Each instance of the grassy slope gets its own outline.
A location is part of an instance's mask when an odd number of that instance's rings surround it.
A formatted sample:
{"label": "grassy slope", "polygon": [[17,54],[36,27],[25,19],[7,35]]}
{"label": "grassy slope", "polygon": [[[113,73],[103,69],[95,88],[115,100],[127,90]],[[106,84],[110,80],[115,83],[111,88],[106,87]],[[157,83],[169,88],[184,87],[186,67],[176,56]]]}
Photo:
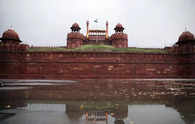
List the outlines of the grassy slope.
{"label": "grassy slope", "polygon": [[158,49],[146,48],[132,48],[134,47],[126,48],[115,48],[111,46],[107,45],[84,45],[80,48],[71,49],[59,47],[52,48],[46,47],[42,47],[38,48],[40,47],[30,48],[27,50],[30,52],[44,52],[57,51],[55,52],[64,51],[90,51],[107,52],[122,52],[139,53],[166,53],[166,51],[162,49]]}
{"label": "grassy slope", "polygon": [[45,52],[58,51],[67,51],[67,49],[66,48],[58,47],[53,47],[55,48],[49,47],[32,47],[34,48],[29,48],[28,51],[31,52]]}

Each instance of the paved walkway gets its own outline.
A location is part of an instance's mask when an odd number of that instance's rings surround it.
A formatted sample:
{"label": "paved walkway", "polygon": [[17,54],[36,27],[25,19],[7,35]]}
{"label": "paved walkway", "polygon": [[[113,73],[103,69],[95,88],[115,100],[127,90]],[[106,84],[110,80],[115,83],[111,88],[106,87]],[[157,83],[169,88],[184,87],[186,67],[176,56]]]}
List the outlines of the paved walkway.
{"label": "paved walkway", "polygon": [[25,90],[33,88],[31,87],[0,87],[0,91],[7,91],[10,90],[8,91],[13,90]]}
{"label": "paved walkway", "polygon": [[10,79],[0,79],[0,83],[4,84],[3,85],[3,87],[0,87],[0,91],[5,90],[20,90],[31,89],[33,85],[34,86],[45,86],[60,85],[67,85],[76,83],[79,81],[67,80],[26,80]]}
{"label": "paved walkway", "polygon": [[26,79],[22,80],[18,79],[0,79],[0,82],[7,83],[75,83],[78,81],[68,80],[32,80]]}
{"label": "paved walkway", "polygon": [[195,79],[185,79],[183,78],[179,79],[175,78],[177,79],[173,78],[167,78],[169,79],[164,78],[166,79],[131,79],[129,80],[142,81],[195,81]]}

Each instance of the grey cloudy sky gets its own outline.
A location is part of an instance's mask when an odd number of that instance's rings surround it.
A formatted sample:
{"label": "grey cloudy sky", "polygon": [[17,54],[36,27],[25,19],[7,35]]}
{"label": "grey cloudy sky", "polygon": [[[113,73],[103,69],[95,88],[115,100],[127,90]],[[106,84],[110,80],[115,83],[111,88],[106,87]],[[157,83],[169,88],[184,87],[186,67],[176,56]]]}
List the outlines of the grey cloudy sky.
{"label": "grey cloudy sky", "polygon": [[[79,23],[82,33],[86,34],[86,21],[89,20],[90,22],[90,28],[105,28],[105,23],[107,19],[109,23],[109,34],[115,33],[113,29],[116,24],[120,22],[125,27],[125,31],[128,35],[129,43],[129,47],[160,47],[169,46],[173,44],[177,41],[179,35],[184,31],[186,26],[189,31],[195,34],[195,0],[0,0],[0,35],[12,25],[14,26],[15,31],[19,33],[20,39],[29,44],[36,46],[62,46],[66,45],[66,36],[70,29],[71,25],[75,22]],[[92,21],[98,17],[99,23],[96,24]]]}

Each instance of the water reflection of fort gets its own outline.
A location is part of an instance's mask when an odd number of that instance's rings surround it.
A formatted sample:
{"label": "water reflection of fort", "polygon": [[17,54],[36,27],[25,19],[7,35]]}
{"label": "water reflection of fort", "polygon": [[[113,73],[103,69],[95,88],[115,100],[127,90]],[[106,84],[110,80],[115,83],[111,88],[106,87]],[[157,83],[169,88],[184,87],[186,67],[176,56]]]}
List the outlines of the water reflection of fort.
{"label": "water reflection of fort", "polygon": [[21,107],[19,108],[24,109],[30,111],[36,111],[49,112],[53,112],[51,111],[56,112],[54,111],[60,112],[58,111],[65,112],[66,110],[66,105],[64,104],[54,104],[40,103],[28,103],[25,107]]}
{"label": "water reflection of fort", "polygon": [[180,114],[180,115],[185,122],[187,124],[194,124],[195,122],[195,99],[183,98],[179,98],[181,99],[176,99],[172,105],[171,107],[175,108]]}
{"label": "water reflection of fort", "polygon": [[126,118],[128,114],[128,104],[126,103],[116,104],[118,103],[109,103],[111,102],[106,103],[102,103],[96,102],[98,103],[91,102],[93,103],[78,103],[66,104],[66,112],[70,117],[72,114],[72,113],[76,114],[81,113],[80,117],[84,115],[85,119],[91,121],[95,120],[99,121],[106,120],[108,119],[108,115],[109,115],[116,118]]}
{"label": "water reflection of fort", "polygon": [[[126,123],[127,119],[128,118],[132,118],[132,116],[139,116],[139,113],[138,115],[134,115],[131,113],[132,109],[131,111],[132,106],[138,106],[144,109],[145,109],[147,105],[150,106],[162,107],[171,108],[171,110],[177,110],[174,112],[178,112],[179,115],[182,120],[187,124],[194,124],[195,122],[195,100],[187,98],[173,98],[175,99],[159,100],[139,100],[131,102],[79,102],[68,102],[65,104],[62,103],[58,104],[50,104],[46,103],[46,104],[41,103],[41,104],[36,103],[32,103],[28,104],[27,105],[24,109],[26,109],[29,111],[44,111],[48,112],[53,111],[64,112],[70,120],[81,120],[86,121],[90,123],[94,123],[99,124],[97,123],[107,124],[110,118],[111,119],[112,119],[114,124],[121,124]],[[129,120],[128,124],[129,123],[133,123],[133,121]],[[140,110],[136,110],[134,107],[134,111],[138,111]],[[140,117],[135,117],[138,118]]]}
{"label": "water reflection of fort", "polygon": [[[135,114],[143,108],[143,110],[148,110],[152,109],[156,111],[157,113],[157,109],[160,112],[168,110],[166,109],[173,111],[173,113],[178,113],[180,119],[184,121],[185,123],[186,124],[194,124],[195,122],[195,99],[193,98],[179,97],[173,97],[175,98],[170,98],[158,100],[151,99],[145,100],[136,100],[124,102],[118,101],[108,101],[104,102],[96,101],[77,101],[50,103],[40,101],[40,103],[37,103],[32,101],[31,103],[27,103],[25,107],[21,107],[21,109],[24,109],[28,111],[52,112],[63,112],[67,116],[69,120],[71,120],[76,121],[74,120],[81,121],[79,120],[85,121],[89,123],[96,123],[107,124],[111,119],[113,123],[118,124],[122,124],[127,123],[127,119],[129,124],[134,123],[132,122],[137,120],[133,120],[133,115],[135,118],[139,118],[140,114]],[[131,106],[140,106],[138,107],[133,107]],[[162,108],[167,108],[165,109],[160,109]],[[161,117],[159,114],[159,118]]]}
{"label": "water reflection of fort", "polygon": [[[108,104],[107,103],[103,104],[94,104],[96,103],[89,104],[83,105],[83,103],[67,104],[66,105],[66,112],[69,117],[73,119],[79,119],[83,117],[85,119],[89,121],[99,121],[107,123],[107,121],[109,117],[114,118],[115,122],[119,124],[122,124],[122,120],[124,122],[129,116],[133,116],[131,115],[127,115],[129,114],[128,112],[130,108],[127,106],[136,105],[142,105],[140,106],[149,105],[157,105],[161,106],[174,108],[178,113],[179,111],[180,118],[187,124],[194,124],[195,122],[195,100],[191,99],[181,98],[177,98],[173,99],[169,99],[161,101],[150,101],[144,100],[146,101],[138,101],[123,103],[111,103],[110,106],[112,106],[108,109],[106,109]],[[101,106],[103,106],[102,108],[101,110]],[[73,116],[74,114],[74,118]]]}

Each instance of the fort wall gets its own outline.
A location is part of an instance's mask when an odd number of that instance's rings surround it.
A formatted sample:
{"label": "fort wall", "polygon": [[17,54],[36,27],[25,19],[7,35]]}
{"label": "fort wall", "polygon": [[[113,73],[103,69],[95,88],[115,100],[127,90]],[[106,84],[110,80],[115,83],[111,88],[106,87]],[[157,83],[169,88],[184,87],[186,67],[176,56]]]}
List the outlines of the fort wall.
{"label": "fort wall", "polygon": [[135,53],[101,52],[0,52],[0,79],[91,79],[120,79],[143,78],[195,78],[195,54],[175,54],[153,53]]}

